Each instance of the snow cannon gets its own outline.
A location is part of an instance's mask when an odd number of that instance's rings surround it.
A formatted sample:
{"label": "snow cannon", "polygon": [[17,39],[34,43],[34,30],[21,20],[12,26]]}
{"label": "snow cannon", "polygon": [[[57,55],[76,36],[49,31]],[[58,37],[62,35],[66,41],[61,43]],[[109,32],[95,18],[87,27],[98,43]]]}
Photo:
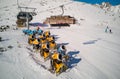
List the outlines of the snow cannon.
{"label": "snow cannon", "polygon": [[49,43],[50,42],[55,41],[55,37],[53,36],[47,36],[46,39]]}
{"label": "snow cannon", "polygon": [[34,35],[29,35],[28,40],[28,44],[32,45],[34,40],[35,40],[35,39]]}
{"label": "snow cannon", "polygon": [[54,51],[53,55],[51,57],[52,61],[51,59],[51,66],[55,68],[52,69],[55,69],[55,73],[58,74],[62,73],[63,72],[68,68],[62,61],[62,55],[60,54],[56,51]]}
{"label": "snow cannon", "polygon": [[43,31],[43,30],[40,29],[37,31],[38,35],[42,35]]}
{"label": "snow cannon", "polygon": [[24,28],[23,33],[29,35],[33,35],[34,33],[34,31],[26,29],[25,30]]}
{"label": "snow cannon", "polygon": [[49,49],[44,49],[43,52],[44,61],[45,61],[49,58],[50,54]]}
{"label": "snow cannon", "polygon": [[50,31],[45,31],[44,34],[45,38],[46,37],[50,36]]}
{"label": "snow cannon", "polygon": [[48,58],[46,57],[50,54],[44,54],[49,52],[46,52],[47,49],[49,49],[49,47],[47,43],[42,43],[41,46],[40,52],[41,56],[44,56],[44,58]]}
{"label": "snow cannon", "polygon": [[55,41],[51,41],[50,43],[49,41],[49,46],[50,50],[55,50],[57,47],[57,43],[56,45]]}

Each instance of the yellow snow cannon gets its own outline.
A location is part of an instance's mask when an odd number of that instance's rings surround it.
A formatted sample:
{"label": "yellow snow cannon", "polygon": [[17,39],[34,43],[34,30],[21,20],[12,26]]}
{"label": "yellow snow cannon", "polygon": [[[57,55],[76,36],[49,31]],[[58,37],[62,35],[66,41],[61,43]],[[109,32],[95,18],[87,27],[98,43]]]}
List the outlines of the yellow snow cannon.
{"label": "yellow snow cannon", "polygon": [[39,43],[38,39],[36,39],[31,43],[34,45],[38,45],[40,42]]}
{"label": "yellow snow cannon", "polygon": [[36,53],[40,48],[40,40],[36,38],[35,39],[32,43],[33,45],[33,49],[36,49]]}
{"label": "yellow snow cannon", "polygon": [[46,40],[49,42],[54,41],[54,37],[53,36],[49,36],[45,38],[47,39]]}
{"label": "yellow snow cannon", "polygon": [[42,44],[47,42],[45,37],[44,37],[40,39],[40,43]]}
{"label": "yellow snow cannon", "polygon": [[49,59],[50,54],[49,49],[44,49],[43,51],[43,55],[45,62],[47,59],[48,57]]}
{"label": "yellow snow cannon", "polygon": [[40,40],[41,39],[45,37],[42,35],[39,36]]}
{"label": "yellow snow cannon", "polygon": [[56,45],[55,41],[51,41],[50,43],[49,41],[49,46],[50,50],[53,50],[57,48],[57,43]]}
{"label": "yellow snow cannon", "polygon": [[50,36],[50,31],[45,31],[44,34],[45,38],[46,37]]}
{"label": "yellow snow cannon", "polygon": [[52,56],[53,63],[56,75],[57,74],[59,74],[67,69],[67,67],[62,61],[62,55],[56,52],[54,52],[54,54]]}
{"label": "yellow snow cannon", "polygon": [[45,55],[44,54],[45,49],[49,49],[48,45],[46,44],[48,43],[42,43],[41,46],[40,52],[41,56],[45,56],[44,58],[46,58],[47,54]]}
{"label": "yellow snow cannon", "polygon": [[29,35],[28,39],[28,43],[31,45],[32,45],[34,40],[36,39],[32,37],[34,36],[33,35]]}

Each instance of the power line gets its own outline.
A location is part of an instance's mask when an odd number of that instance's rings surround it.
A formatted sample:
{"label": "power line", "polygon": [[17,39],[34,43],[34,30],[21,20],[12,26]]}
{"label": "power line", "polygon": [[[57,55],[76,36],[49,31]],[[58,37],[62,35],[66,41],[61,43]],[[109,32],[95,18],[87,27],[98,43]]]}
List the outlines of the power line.
{"label": "power line", "polygon": [[[51,10],[53,10],[62,6],[62,10],[63,10],[63,6],[68,5],[74,3],[72,2],[68,2],[70,3],[63,4],[56,7],[44,10],[37,12],[40,13],[45,12]],[[63,11],[62,15],[64,13]]]}
{"label": "power line", "polygon": [[19,5],[19,1],[17,0],[18,10],[19,8],[21,12],[22,11]]}

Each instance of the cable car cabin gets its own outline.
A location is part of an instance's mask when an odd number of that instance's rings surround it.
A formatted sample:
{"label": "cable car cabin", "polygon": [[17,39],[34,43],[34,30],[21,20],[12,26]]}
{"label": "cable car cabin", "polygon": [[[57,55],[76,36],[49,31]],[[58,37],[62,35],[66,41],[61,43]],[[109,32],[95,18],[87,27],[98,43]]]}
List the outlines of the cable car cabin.
{"label": "cable car cabin", "polygon": [[50,24],[52,28],[53,27],[58,26],[60,27],[65,26],[70,26],[70,24],[75,24],[76,21],[74,17],[68,16],[51,16],[51,17],[46,19],[44,22],[46,24]]}

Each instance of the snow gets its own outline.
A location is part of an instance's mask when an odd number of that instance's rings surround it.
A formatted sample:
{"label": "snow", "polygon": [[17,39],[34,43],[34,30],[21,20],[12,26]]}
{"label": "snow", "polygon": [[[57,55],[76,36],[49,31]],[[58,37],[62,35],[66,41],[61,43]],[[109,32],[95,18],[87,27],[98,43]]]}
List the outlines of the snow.
{"label": "snow", "polygon": [[[32,58],[29,53],[30,51],[25,48],[30,45],[27,44],[27,36],[22,33],[23,28],[18,28],[18,30],[12,30],[16,28],[16,15],[18,14],[19,10],[17,7],[17,0],[0,0],[0,26],[3,25],[10,25],[10,29],[6,29],[8,31],[0,32],[0,36],[4,41],[0,42],[0,47],[3,47],[8,50],[4,52],[0,52],[0,79],[40,79],[38,78],[45,79],[120,79],[120,63],[119,65],[120,59],[120,50],[119,52],[120,46],[120,36],[119,38],[120,32],[120,5],[116,6],[112,6],[110,11],[107,11],[96,6],[80,2],[76,2],[68,0],[19,0],[20,5],[30,7],[34,7],[38,9],[36,11],[37,13],[32,22],[42,22],[44,21],[46,17],[50,17],[52,15],[58,15],[62,13],[60,8],[59,7],[60,5],[65,4],[64,8],[65,10],[64,16],[65,15],[70,15],[76,18],[77,20],[77,24],[66,27],[59,28],[55,27],[49,27],[41,28],[45,30],[50,30],[51,34],[56,36],[57,40],[55,41],[59,44],[60,44],[62,43],[66,45],[67,49],[67,53],[68,53],[73,56],[73,60],[71,60],[71,70],[69,72],[63,73],[58,76],[54,74],[52,74],[40,66],[41,65],[36,64]],[[105,33],[105,29],[107,26],[112,29],[112,33],[108,33],[110,32]],[[13,48],[8,48],[9,45],[13,46]],[[42,62],[42,59],[38,54],[38,56],[41,60]],[[48,61],[44,63],[49,63],[49,61]],[[73,65],[74,65],[77,64],[77,66],[72,66]]]}

